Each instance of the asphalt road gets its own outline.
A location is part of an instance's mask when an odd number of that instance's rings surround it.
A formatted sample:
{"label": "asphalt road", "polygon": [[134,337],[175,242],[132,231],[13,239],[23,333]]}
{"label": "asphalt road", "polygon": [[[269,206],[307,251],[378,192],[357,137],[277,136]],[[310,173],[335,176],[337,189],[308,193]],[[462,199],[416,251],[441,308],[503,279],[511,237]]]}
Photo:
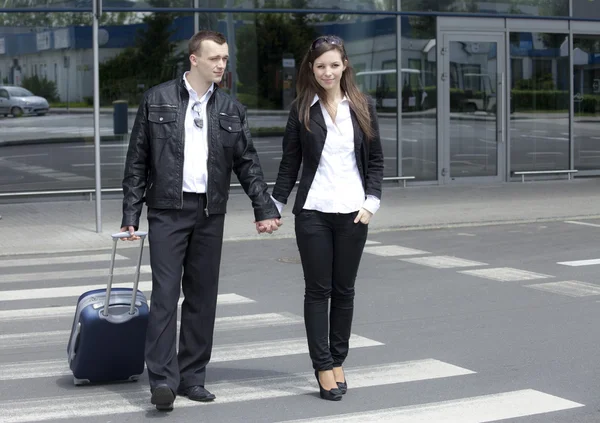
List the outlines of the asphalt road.
{"label": "asphalt road", "polygon": [[[0,192],[94,188],[94,152],[92,134],[92,116],[87,114],[75,115],[54,115],[16,119],[8,118],[0,119]],[[511,121],[510,142],[511,170],[536,170],[568,168],[569,140],[568,118],[558,118],[520,119]],[[497,152],[495,120],[466,120],[452,119],[449,132],[451,143],[449,164],[451,176],[479,176],[494,175],[497,171]],[[403,175],[411,175],[422,180],[434,180],[437,173],[437,128],[435,118],[421,117],[404,119],[402,133]],[[577,122],[575,126],[576,146],[575,155],[576,167],[581,170],[600,168],[600,152],[598,131],[600,122]],[[121,141],[102,141],[101,171],[103,188],[120,188],[127,141],[127,136]],[[254,141],[260,156],[267,181],[275,181],[281,154],[281,137],[255,137]],[[395,176],[397,167],[397,138],[396,119],[381,117],[380,122],[387,176]],[[253,116],[250,120],[251,127],[285,127],[286,116]],[[112,115],[101,115],[101,136],[113,136]],[[59,142],[38,144],[20,141],[51,138]],[[13,141],[12,145],[2,145],[2,141]],[[130,127],[134,120],[130,117]]]}
{"label": "asphalt road", "polygon": [[[199,404],[178,398],[170,418],[176,421],[217,422],[272,422],[307,421],[466,422],[503,421],[519,423],[595,423],[600,421],[598,385],[598,324],[600,317],[600,284],[597,279],[600,259],[597,249],[600,221],[587,221],[588,225],[562,222],[436,230],[372,233],[359,271],[351,352],[345,365],[349,391],[339,404],[320,400],[305,346],[302,318],[303,280],[294,239],[228,242],[224,246],[215,348],[206,386],[218,395],[215,404]],[[66,255],[46,254],[0,260],[0,422],[43,421],[101,422],[114,421],[142,422],[159,417],[150,404],[146,374],[136,383],[74,387],[65,354],[76,298],[89,285],[103,285],[107,260],[107,250]],[[117,268],[131,268],[137,251],[123,248]],[[142,274],[143,291],[149,291],[147,267]],[[117,276],[118,283],[130,280],[125,276]]]}

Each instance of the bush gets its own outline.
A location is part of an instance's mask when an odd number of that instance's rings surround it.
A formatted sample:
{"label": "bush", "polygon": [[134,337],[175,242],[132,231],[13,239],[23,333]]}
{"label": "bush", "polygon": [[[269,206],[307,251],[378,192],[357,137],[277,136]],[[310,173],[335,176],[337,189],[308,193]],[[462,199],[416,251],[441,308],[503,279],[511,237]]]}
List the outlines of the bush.
{"label": "bush", "polygon": [[511,93],[515,111],[534,111],[545,110],[549,111],[556,110],[568,110],[570,98],[568,91],[548,90],[512,90]]}
{"label": "bush", "polygon": [[23,78],[22,82],[22,86],[30,91],[35,95],[43,97],[49,102],[55,102],[59,100],[57,92],[57,88],[55,83],[45,78],[41,79],[36,75],[31,76]]}
{"label": "bush", "polygon": [[583,100],[579,103],[575,103],[575,113],[588,113],[595,114],[600,112],[600,96],[594,95],[584,95]]}

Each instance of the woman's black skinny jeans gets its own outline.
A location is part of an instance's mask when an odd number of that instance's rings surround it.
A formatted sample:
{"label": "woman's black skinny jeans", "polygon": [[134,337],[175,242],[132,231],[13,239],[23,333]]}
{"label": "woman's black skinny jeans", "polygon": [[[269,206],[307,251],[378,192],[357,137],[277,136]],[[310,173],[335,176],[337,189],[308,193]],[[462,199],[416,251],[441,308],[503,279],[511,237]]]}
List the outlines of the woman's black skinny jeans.
{"label": "woman's black skinny jeans", "polygon": [[[358,212],[344,214],[340,213],[326,213],[310,210],[303,210],[296,216],[295,223],[296,240],[301,258],[305,282],[304,316],[310,357],[315,370],[328,370],[342,365],[348,354],[354,306],[355,282],[368,231],[368,225],[353,222]],[[331,298],[331,311],[328,310]]]}

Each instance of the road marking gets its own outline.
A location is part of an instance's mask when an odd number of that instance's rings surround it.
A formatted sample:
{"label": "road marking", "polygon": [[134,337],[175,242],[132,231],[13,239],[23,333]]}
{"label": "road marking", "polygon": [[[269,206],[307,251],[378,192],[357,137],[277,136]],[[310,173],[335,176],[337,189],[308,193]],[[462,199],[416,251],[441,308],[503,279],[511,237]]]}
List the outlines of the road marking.
{"label": "road marking", "polygon": [[[25,267],[43,265],[68,264],[92,262],[104,262],[102,261],[110,262],[111,254],[96,254],[94,255],[81,255],[57,257],[31,258],[19,259],[14,259],[0,260],[0,268],[13,267]],[[115,261],[127,260],[127,257],[117,254],[115,257]]]}
{"label": "road marking", "polygon": [[386,246],[379,246],[365,247],[363,252],[370,254],[387,257],[390,256],[405,256],[412,255],[429,254],[428,252],[420,250],[403,247],[395,245],[390,245]]}
{"label": "road marking", "polygon": [[380,242],[376,241],[367,240],[366,243],[366,245],[371,245],[380,244]]}
{"label": "road marking", "polygon": [[30,154],[16,155],[4,156],[1,158],[6,159],[27,158],[34,157],[38,157],[47,156],[50,154],[48,153],[40,153],[36,154]]}
{"label": "road marking", "polygon": [[[95,147],[94,144],[88,144],[84,145],[64,146],[63,146],[59,148],[66,149],[90,149]],[[128,144],[106,144],[108,145],[101,144],[100,147],[103,148],[117,148],[125,150],[128,148]]]}
{"label": "road marking", "polygon": [[[1,291],[0,302],[9,301],[25,300],[72,297],[78,297],[85,292],[97,289],[106,289],[106,284],[97,284],[95,285],[62,287],[50,288],[28,289],[5,291]],[[139,290],[147,293],[152,291],[152,281],[140,281],[138,285]],[[113,284],[113,287],[125,288],[131,288],[133,284],[130,281],[125,283],[117,283]]]}
{"label": "road marking", "polygon": [[[94,167],[96,163],[82,163],[78,164],[72,164],[69,166],[77,168],[82,167]],[[121,162],[113,163],[101,162],[101,166],[123,166],[124,168],[125,162],[125,161]]]}
{"label": "road marking", "polygon": [[458,271],[461,273],[484,278],[501,281],[518,281],[550,278],[554,276],[531,272],[513,268],[504,267],[502,268],[481,269]]}
{"label": "road marking", "polygon": [[454,400],[402,407],[392,408],[368,412],[353,413],[315,418],[289,421],[285,423],[314,423],[325,421],[329,423],[342,422],[348,423],[377,422],[402,423],[454,422],[467,423],[481,423],[541,414],[577,408],[585,405],[531,389],[464,398]]}
{"label": "road marking", "polygon": [[[70,297],[78,297],[85,292],[96,289],[106,289],[106,283],[101,284],[82,286],[75,286],[48,288],[28,289],[1,291],[0,302],[8,301],[27,300]],[[150,292],[152,289],[152,281],[140,281],[138,287],[139,290],[143,292]],[[132,282],[128,282],[126,283],[117,283],[113,284],[113,287],[127,288],[132,288]]]}
{"label": "road marking", "polygon": [[573,297],[580,297],[600,295],[600,286],[594,284],[572,280],[570,281],[566,281],[547,283],[528,285],[526,287],[568,296]]}
{"label": "road marking", "polygon": [[[41,281],[75,279],[82,279],[94,277],[108,277],[108,269],[89,269],[87,270],[75,270],[61,271],[30,273],[25,273],[0,275],[0,283],[6,283],[30,281]],[[113,272],[113,276],[132,275],[135,273],[135,267],[128,267],[124,268],[115,268]],[[140,267],[140,274],[151,274],[151,269],[149,265],[145,265]]]}
{"label": "road marking", "polygon": [[521,137],[528,138],[532,138],[542,140],[546,140],[550,141],[554,140],[565,141],[569,141],[569,138],[561,137],[538,136],[534,135],[522,134]]}
{"label": "road marking", "polygon": [[[303,323],[304,319],[289,313],[265,313],[259,314],[215,318],[215,330],[221,331],[246,330],[268,327],[282,326]],[[0,336],[0,349],[33,348],[55,345],[65,345],[68,341],[71,331],[69,330],[50,331],[6,334]]]}
{"label": "road marking", "polygon": [[[291,339],[279,339],[271,341],[266,341],[221,345],[213,347],[211,359],[211,363],[226,362],[297,355],[308,353],[306,338],[295,338]],[[33,361],[5,364],[0,364],[0,381],[11,380],[34,379],[42,377],[54,377],[72,374],[65,358],[53,360]],[[358,335],[352,334],[350,340],[351,348],[362,348],[380,346],[385,344]],[[0,407],[0,415],[4,415]]]}
{"label": "road marking", "polygon": [[[0,402],[0,413],[3,417],[3,423],[19,423],[33,421],[54,420],[58,421],[76,417],[104,416],[127,413],[138,413],[146,411],[155,412],[154,408],[150,403],[147,388],[138,385],[139,388],[125,391],[113,392],[104,390],[58,397]],[[217,404],[231,403],[297,396],[304,396],[315,392],[315,382],[313,373],[296,373],[291,375],[272,377],[264,377],[226,381],[212,384],[210,389],[219,399],[213,403],[201,403],[178,397],[174,408],[202,407]],[[468,375],[475,372],[439,361],[430,359],[411,362],[397,363],[375,366],[366,366],[345,370],[352,381],[352,389],[390,385],[402,383]]]}
{"label": "road marking", "polygon": [[468,260],[450,256],[429,256],[425,257],[401,258],[399,260],[430,267],[442,269],[449,268],[467,267],[480,266],[484,266],[488,264],[486,263]]}
{"label": "road marking", "polygon": [[[53,318],[68,317],[72,318],[76,310],[76,306],[62,306],[60,307],[35,308],[4,310],[0,310],[0,321],[31,320]],[[233,294],[219,294],[217,298],[218,305],[222,306],[229,305],[236,305],[254,303],[255,301],[249,298]],[[143,291],[151,291],[151,282],[144,282],[139,284],[139,289]],[[90,288],[88,287],[75,287],[77,290],[74,296],[78,296],[87,291],[80,288]],[[131,283],[127,284],[115,285],[113,286],[131,287]],[[107,285],[99,285],[92,289],[105,288]],[[184,298],[180,298],[178,304],[180,307]],[[32,290],[21,290],[25,293]],[[147,304],[151,304],[150,299]]]}
{"label": "road marking", "polygon": [[594,224],[586,222],[572,221],[565,221],[564,223],[574,224],[588,226],[596,227],[600,227],[600,224]]}
{"label": "road marking", "polygon": [[576,267],[582,266],[586,266],[600,264],[600,259],[590,259],[588,260],[567,261],[563,262],[557,262],[557,264],[562,265]]}

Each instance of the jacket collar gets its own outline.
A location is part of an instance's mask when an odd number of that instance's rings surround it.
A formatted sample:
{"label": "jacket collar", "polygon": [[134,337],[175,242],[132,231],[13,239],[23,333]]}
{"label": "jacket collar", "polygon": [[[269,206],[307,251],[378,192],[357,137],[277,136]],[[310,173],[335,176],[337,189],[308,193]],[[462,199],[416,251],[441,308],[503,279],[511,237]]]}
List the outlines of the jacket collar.
{"label": "jacket collar", "polygon": [[[311,114],[310,112],[311,119],[325,130],[327,130],[327,128],[322,110],[319,103],[319,97],[315,94],[311,104]],[[349,101],[345,95],[341,101]],[[356,131],[356,126],[355,129]]]}
{"label": "jacket collar", "polygon": [[196,95],[196,97],[198,100],[210,98],[210,97],[215,90],[216,86],[216,84],[212,83],[211,84],[208,89],[205,93],[198,93],[193,89],[188,80],[186,75],[188,75],[189,71],[183,74],[182,78],[184,82],[184,85],[190,96],[190,98],[192,97],[192,93]]}

